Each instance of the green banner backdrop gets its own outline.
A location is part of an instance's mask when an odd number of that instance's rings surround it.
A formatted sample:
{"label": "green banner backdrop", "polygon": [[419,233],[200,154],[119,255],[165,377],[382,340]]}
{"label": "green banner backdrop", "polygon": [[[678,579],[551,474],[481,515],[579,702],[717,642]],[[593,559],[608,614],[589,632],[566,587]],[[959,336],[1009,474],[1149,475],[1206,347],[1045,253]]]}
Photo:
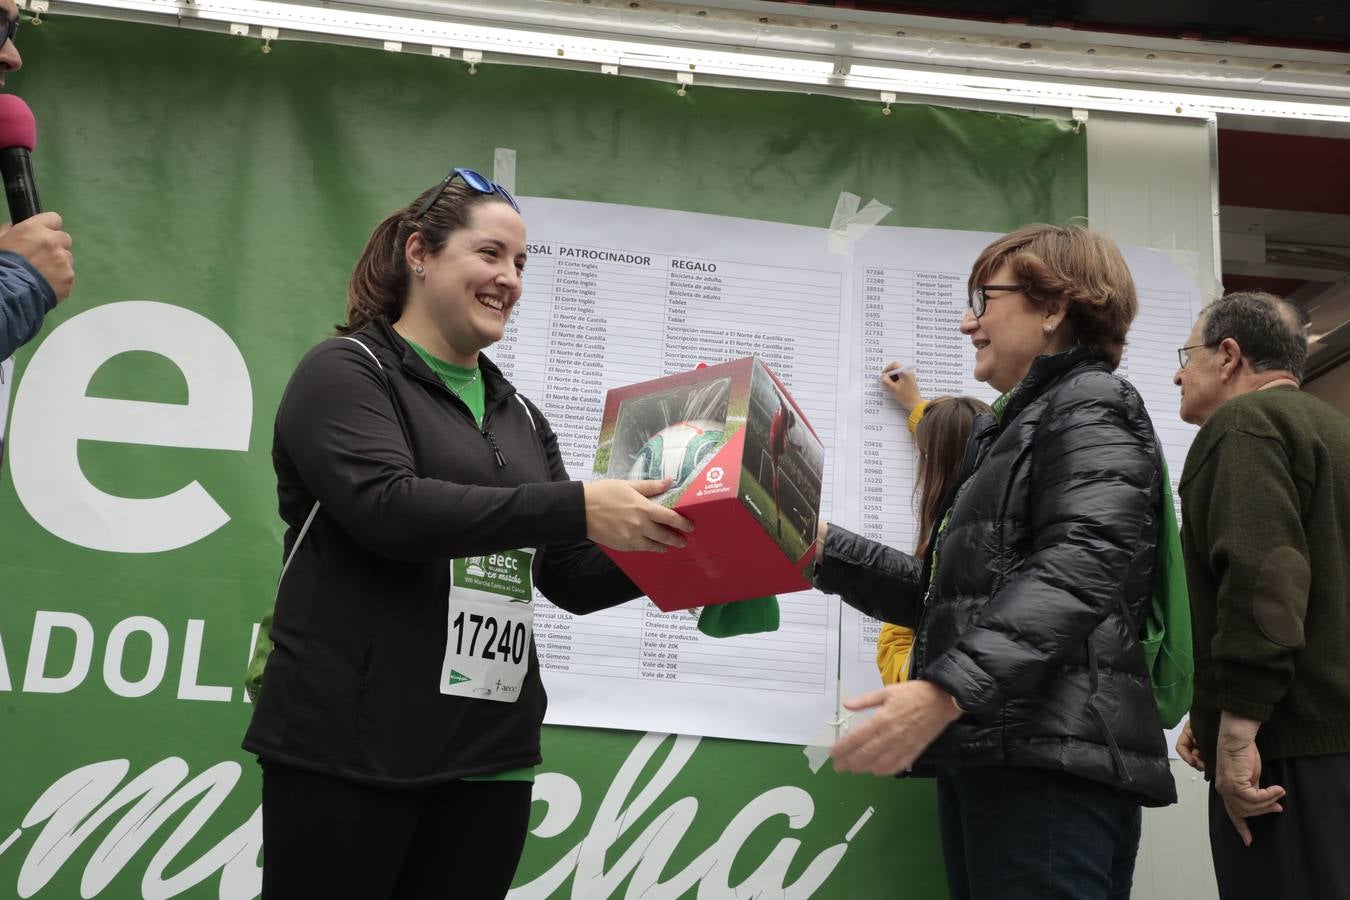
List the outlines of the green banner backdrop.
{"label": "green banner backdrop", "polygon": [[[518,151],[518,192],[827,226],[841,190],[894,207],[886,224],[1002,231],[1031,220],[1061,221],[1086,212],[1086,143],[1064,123],[926,107],[894,107],[794,94],[697,88],[680,98],[669,83],[486,64],[471,76],[462,64],[421,56],[282,42],[264,56],[257,41],[150,26],[53,17],[20,35],[26,66],[10,80],[40,119],[36,165],[43,197],[76,238],[77,292],[51,316],[41,338],[20,353],[0,508],[0,891],[42,897],[254,897],[260,884],[259,770],[238,745],[250,712],[239,685],[255,626],[278,577],[280,530],[269,454],[274,409],[294,363],[340,319],[347,275],[374,222],[460,163],[491,171],[494,147]],[[530,838],[514,897],[773,897],[944,897],[931,782],[811,774],[800,748],[584,729],[548,728]]]}

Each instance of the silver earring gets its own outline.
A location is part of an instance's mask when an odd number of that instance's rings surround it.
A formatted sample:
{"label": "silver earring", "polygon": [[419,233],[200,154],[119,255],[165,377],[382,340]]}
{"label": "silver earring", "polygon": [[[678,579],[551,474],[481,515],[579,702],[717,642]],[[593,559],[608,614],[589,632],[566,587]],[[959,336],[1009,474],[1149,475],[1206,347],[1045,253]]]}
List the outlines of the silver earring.
{"label": "silver earring", "polygon": [[414,272],[419,275],[423,274],[425,270],[423,265],[418,264],[414,268]]}
{"label": "silver earring", "polygon": [[1048,336],[1053,334],[1055,330],[1054,326],[1048,324],[1044,324],[1043,329],[1044,333]]}

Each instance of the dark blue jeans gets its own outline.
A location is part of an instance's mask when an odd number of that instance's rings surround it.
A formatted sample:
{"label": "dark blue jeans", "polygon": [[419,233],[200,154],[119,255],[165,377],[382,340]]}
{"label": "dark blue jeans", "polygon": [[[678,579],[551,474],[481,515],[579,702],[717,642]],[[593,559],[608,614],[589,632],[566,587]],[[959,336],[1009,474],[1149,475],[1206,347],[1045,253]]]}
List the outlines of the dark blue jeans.
{"label": "dark blue jeans", "polygon": [[950,897],[955,900],[1124,900],[1130,895],[1141,826],[1141,805],[1133,795],[1077,776],[1037,769],[1010,767],[939,767],[937,771],[940,830]]}

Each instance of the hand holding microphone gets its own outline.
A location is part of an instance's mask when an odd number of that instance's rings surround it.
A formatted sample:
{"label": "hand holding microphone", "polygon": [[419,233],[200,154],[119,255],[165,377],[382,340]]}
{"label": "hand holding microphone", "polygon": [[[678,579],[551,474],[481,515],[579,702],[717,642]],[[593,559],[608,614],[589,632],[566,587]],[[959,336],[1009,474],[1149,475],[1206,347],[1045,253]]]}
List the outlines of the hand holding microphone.
{"label": "hand holding microphone", "polygon": [[0,175],[3,179],[12,225],[0,228],[0,249],[20,254],[49,281],[59,303],[71,293],[75,279],[71,236],[62,229],[62,219],[57,213],[42,213],[31,165],[31,155],[36,143],[36,125],[32,112],[23,100],[13,94],[0,94]]}
{"label": "hand holding microphone", "polygon": [[36,215],[12,226],[0,226],[0,250],[10,251],[22,256],[47,279],[59,303],[72,292],[75,276],[74,272],[71,235],[61,230],[62,220],[54,211]]}

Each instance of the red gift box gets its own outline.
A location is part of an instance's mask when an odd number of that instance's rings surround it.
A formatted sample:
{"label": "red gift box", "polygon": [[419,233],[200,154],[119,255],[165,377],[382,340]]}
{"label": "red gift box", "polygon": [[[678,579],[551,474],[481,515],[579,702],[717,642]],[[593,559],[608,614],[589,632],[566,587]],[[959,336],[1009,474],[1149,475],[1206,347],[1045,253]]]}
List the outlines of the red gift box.
{"label": "red gift box", "polygon": [[686,547],[659,553],[604,550],[661,610],[669,611],[809,589],[823,476],[823,448],[813,429],[786,389],[761,360],[751,357],[608,391],[594,468],[599,477],[636,479],[672,475],[677,483],[656,500],[686,516],[695,526]]}

